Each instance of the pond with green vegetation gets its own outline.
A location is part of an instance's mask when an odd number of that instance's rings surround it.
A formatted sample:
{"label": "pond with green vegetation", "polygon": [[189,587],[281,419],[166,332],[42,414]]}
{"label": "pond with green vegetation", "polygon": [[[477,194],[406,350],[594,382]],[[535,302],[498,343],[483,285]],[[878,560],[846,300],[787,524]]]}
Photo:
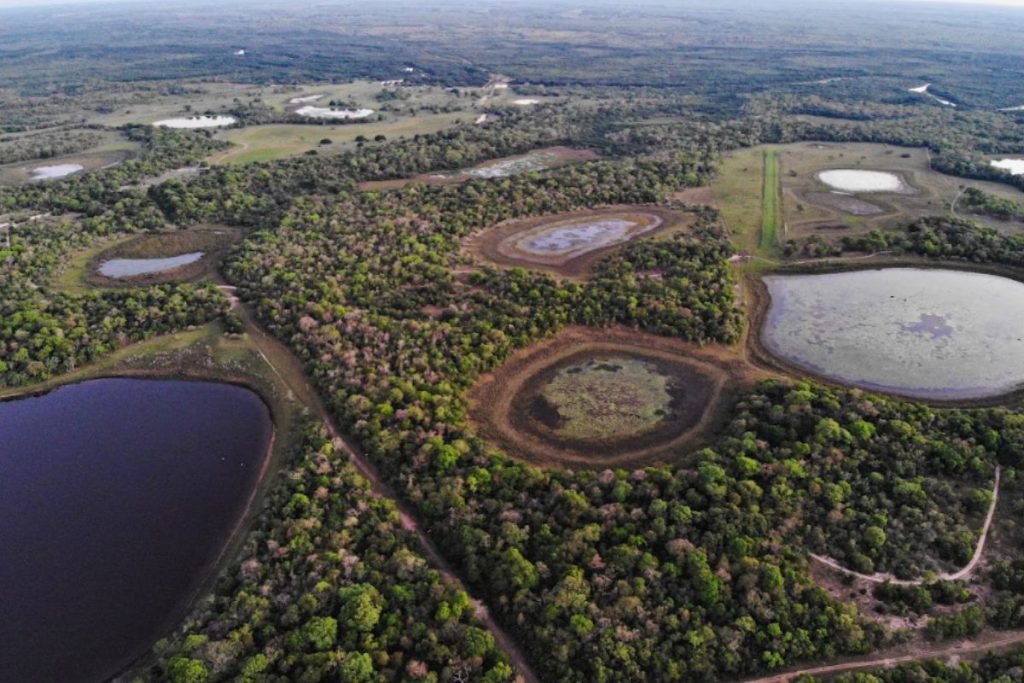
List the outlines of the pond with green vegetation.
{"label": "pond with green vegetation", "polygon": [[761,340],[767,351],[796,366],[844,384],[920,398],[943,400],[981,399],[1005,394],[1024,387],[1024,283],[998,276],[949,269],[888,268],[813,275],[776,275],[763,278],[772,300],[761,331]]}
{"label": "pond with green vegetation", "polygon": [[559,437],[588,440],[630,437],[650,430],[669,416],[673,397],[670,389],[672,378],[660,371],[654,364],[640,359],[623,356],[604,359],[589,358],[580,362],[560,368],[539,393],[552,415],[554,431]]}

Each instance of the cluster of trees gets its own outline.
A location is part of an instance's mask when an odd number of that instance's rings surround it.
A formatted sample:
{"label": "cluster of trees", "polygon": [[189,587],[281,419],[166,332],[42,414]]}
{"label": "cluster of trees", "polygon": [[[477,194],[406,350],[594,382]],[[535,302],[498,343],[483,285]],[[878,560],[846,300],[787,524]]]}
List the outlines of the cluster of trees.
{"label": "cluster of trees", "polygon": [[35,183],[16,186],[0,186],[0,212],[28,209],[58,213],[79,213],[95,219],[88,229],[97,233],[103,225],[107,232],[161,228],[167,222],[156,205],[148,199],[144,191],[134,186],[145,179],[181,167],[199,163],[203,158],[227,145],[204,131],[181,130],[139,125],[126,125],[120,130],[130,140],[141,147],[138,157],[105,169],[46,183]]}
{"label": "cluster of trees", "polygon": [[999,197],[973,187],[966,187],[959,202],[960,207],[969,212],[990,216],[1005,220],[1024,220],[1024,204],[1013,200]]}
{"label": "cluster of trees", "polygon": [[934,581],[929,583],[910,585],[887,582],[878,585],[873,592],[873,596],[880,602],[879,611],[886,614],[909,615],[915,616],[929,613],[937,605],[953,605],[971,602],[975,597],[962,581]]}
{"label": "cluster of trees", "polygon": [[91,130],[62,130],[46,131],[29,134],[0,136],[0,165],[37,159],[45,159],[75,153],[94,147],[100,143],[102,137],[98,132]]}
{"label": "cluster of trees", "polygon": [[391,501],[374,496],[365,480],[319,428],[305,424],[283,477],[266,501],[236,563],[220,579],[212,594],[171,639],[158,645],[159,658],[147,675],[176,683],[204,683],[208,681],[305,681],[338,680],[350,683],[403,680],[439,683],[454,680],[506,683],[512,679],[513,670],[489,631],[477,620],[470,598],[434,569],[418,551],[415,536],[401,528],[398,511]]}
{"label": "cluster of trees", "polygon": [[1015,267],[1024,266],[1024,235],[1003,233],[992,228],[978,226],[969,220],[952,217],[925,217],[910,224],[904,231],[884,231],[876,230],[862,236],[844,236],[839,244],[839,251],[873,252],[886,251],[977,263],[992,263]]}
{"label": "cluster of trees", "polygon": [[0,299],[0,386],[17,386],[41,381],[72,371],[77,367],[119,348],[154,336],[205,323],[227,312],[226,300],[214,286],[172,285],[168,284],[132,291],[115,291],[74,296],[58,292],[22,300]]}
{"label": "cluster of trees", "polygon": [[797,538],[810,550],[832,556],[851,569],[865,573],[888,571],[900,578],[917,578],[928,570],[963,566],[970,560],[991,495],[991,483],[1000,445],[999,435],[1000,417],[954,411],[944,412],[867,395],[857,391],[833,392],[800,383],[794,386],[769,385],[738,403],[736,420],[727,431],[726,439],[741,439],[743,451],[750,457],[775,462],[790,492],[776,504],[802,520]]}
{"label": "cluster of trees", "polygon": [[0,244],[0,386],[17,386],[41,381],[69,372],[83,363],[96,359],[118,348],[153,336],[205,323],[226,313],[227,300],[214,286],[171,284],[133,290],[103,291],[74,295],[53,288],[50,283],[73,251],[95,243],[96,235],[83,228],[82,223],[66,220],[44,219],[20,223],[10,230],[11,245]]}

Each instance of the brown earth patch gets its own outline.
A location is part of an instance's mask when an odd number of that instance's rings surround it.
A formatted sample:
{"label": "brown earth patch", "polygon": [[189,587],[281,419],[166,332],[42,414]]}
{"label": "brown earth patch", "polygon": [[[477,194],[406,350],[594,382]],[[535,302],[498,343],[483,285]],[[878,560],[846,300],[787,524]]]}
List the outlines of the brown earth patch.
{"label": "brown earth patch", "polygon": [[[571,326],[549,339],[517,352],[500,369],[482,376],[469,395],[469,420],[481,436],[497,444],[512,456],[542,466],[577,468],[602,468],[612,466],[640,466],[681,461],[694,450],[707,444],[728,418],[738,395],[770,376],[745,361],[743,346],[697,345],[621,327],[602,329]],[[540,430],[524,429],[522,400],[543,380],[546,373],[570,360],[592,354],[596,356],[617,354],[649,360],[663,367],[669,367],[680,378],[701,378],[694,384],[702,386],[687,399],[693,418],[626,443],[582,444],[544,438]]]}
{"label": "brown earth patch", "polygon": [[589,149],[579,149],[561,146],[533,150],[529,153],[493,159],[463,171],[448,173],[424,173],[410,178],[368,181],[360,182],[356,188],[363,191],[383,191],[400,189],[412,183],[422,183],[430,185],[445,185],[462,183],[475,178],[469,171],[482,170],[505,163],[538,155],[554,155],[552,160],[546,163],[543,170],[549,170],[576,163],[601,159],[597,152]]}
{"label": "brown earth patch", "polygon": [[706,185],[701,187],[693,187],[675,192],[672,196],[673,200],[686,204],[693,205],[701,205],[716,206],[716,199],[713,190]]}
{"label": "brown earth patch", "polygon": [[[548,272],[559,276],[582,279],[588,276],[594,263],[611,251],[640,237],[663,236],[689,230],[695,219],[693,214],[657,207],[638,205],[616,205],[612,206],[535,217],[528,219],[507,221],[469,236],[464,243],[464,248],[474,259],[506,267],[521,267]],[[567,258],[562,255],[545,256],[510,249],[508,245],[509,238],[522,233],[527,233],[543,226],[590,219],[599,220],[614,217],[643,220],[645,216],[655,217],[661,221],[650,230],[637,232],[623,241],[599,247],[581,254]]]}

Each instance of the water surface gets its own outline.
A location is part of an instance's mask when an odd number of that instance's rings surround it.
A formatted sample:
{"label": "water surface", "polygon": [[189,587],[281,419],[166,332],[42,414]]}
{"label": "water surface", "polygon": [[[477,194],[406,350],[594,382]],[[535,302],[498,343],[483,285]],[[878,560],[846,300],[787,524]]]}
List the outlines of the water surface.
{"label": "water surface", "polygon": [[134,259],[121,258],[105,261],[99,266],[99,271],[103,276],[111,278],[122,278],[163,272],[199,261],[203,256],[205,252],[192,252],[171,257]]}
{"label": "water surface", "polygon": [[236,123],[237,119],[231,116],[205,116],[181,117],[166,119],[154,122],[153,125],[157,127],[163,127],[185,129],[193,129],[228,126]]}
{"label": "water surface", "polygon": [[889,172],[849,169],[825,170],[818,174],[818,178],[827,185],[838,191],[854,193],[869,192],[899,192],[905,188],[899,176]]}
{"label": "water surface", "polygon": [[1007,159],[995,160],[990,162],[992,166],[1008,172],[1012,175],[1024,175],[1024,159],[1005,158]]}
{"label": "water surface", "polygon": [[0,403],[0,680],[5,683],[88,682],[103,680],[145,652],[183,617],[187,603],[205,580],[243,514],[256,484],[273,429],[267,408],[253,392],[239,387],[209,382],[102,379],[63,387],[44,395]]}
{"label": "water surface", "polygon": [[297,109],[295,113],[299,115],[312,118],[331,119],[360,119],[369,117],[376,112],[371,109],[335,109],[327,107],[319,107],[308,105]]}
{"label": "water surface", "polygon": [[70,163],[68,164],[61,164],[37,167],[31,170],[31,180],[43,180],[63,178],[67,176],[84,170],[83,165]]}
{"label": "water surface", "polygon": [[772,301],[761,332],[761,340],[770,352],[800,367],[847,384],[923,398],[944,399],[976,399],[1000,395],[1024,387],[1024,284],[998,276],[942,269],[892,268],[828,274],[768,276],[764,278]]}

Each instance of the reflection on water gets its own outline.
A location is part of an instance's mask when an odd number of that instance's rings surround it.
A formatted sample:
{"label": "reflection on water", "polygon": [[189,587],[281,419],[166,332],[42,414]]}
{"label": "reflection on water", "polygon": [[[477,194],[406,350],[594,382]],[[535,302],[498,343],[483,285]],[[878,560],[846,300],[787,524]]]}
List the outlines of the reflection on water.
{"label": "reflection on water", "polygon": [[182,618],[188,602],[206,578],[243,513],[256,484],[273,429],[267,408],[253,392],[236,386],[203,382],[103,379],[63,387],[42,396],[0,402],[0,638],[0,682],[101,681],[146,651]]}
{"label": "reflection on water", "polygon": [[851,385],[921,397],[941,399],[968,399],[995,396],[1024,386],[1024,284],[997,276],[961,271],[934,269],[891,268],[819,275],[770,276],[765,279],[772,301],[761,332],[761,340],[770,352],[798,366]]}
{"label": "reflection on water", "polygon": [[99,266],[99,271],[103,276],[111,278],[122,278],[163,272],[199,261],[205,255],[201,251],[188,253],[166,258],[155,258],[133,259],[124,258],[112,259],[104,262]]}

